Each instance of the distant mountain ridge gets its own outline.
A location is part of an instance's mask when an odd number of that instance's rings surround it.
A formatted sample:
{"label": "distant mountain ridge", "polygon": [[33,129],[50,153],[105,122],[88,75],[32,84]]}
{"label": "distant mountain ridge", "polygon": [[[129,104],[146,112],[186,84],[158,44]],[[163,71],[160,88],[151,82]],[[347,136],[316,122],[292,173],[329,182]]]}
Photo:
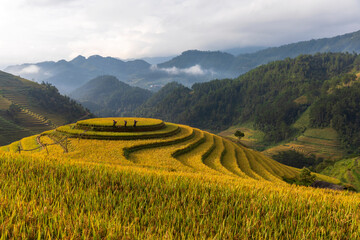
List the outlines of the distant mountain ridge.
{"label": "distant mountain ridge", "polygon": [[195,65],[199,65],[205,69],[212,69],[216,71],[229,71],[229,65],[231,65],[236,58],[231,54],[218,51],[214,52],[215,51],[207,51],[189,50],[184,52],[180,55],[166,62],[157,65],[160,68],[168,68],[175,67],[183,69],[185,68],[189,68]]}
{"label": "distant mountain ridge", "polygon": [[133,86],[136,86],[157,91],[167,83],[175,81],[189,87],[194,83],[205,82],[215,79],[234,78],[258,66],[272,61],[284,59],[288,57],[292,58],[302,54],[313,54],[319,52],[355,52],[360,53],[360,31],[359,31],[335,37],[304,41],[285,45],[278,47],[267,48],[253,53],[241,54],[237,56],[228,53],[217,51],[204,51],[192,50],[186,51],[170,60],[156,65],[152,65],[143,60],[122,61],[116,58],[108,57],[102,57],[97,55],[87,58],[79,56],[70,61],[46,62],[9,66],[4,70],[15,75],[19,75],[28,79],[33,79],[39,82],[43,81],[52,83],[62,92],[68,93],[81,86],[91,79],[95,78],[102,75],[112,75],[116,77],[121,81]]}
{"label": "distant mountain ridge", "polygon": [[360,31],[355,32],[328,38],[314,39],[307,41],[303,41],[295,43],[288,44],[277,47],[272,47],[261,50],[254,53],[248,54],[244,54],[238,55],[233,65],[233,71],[236,71],[244,73],[260,65],[268,63],[272,61],[282,60],[288,57],[293,58],[298,56],[302,54],[311,54],[329,52],[347,52],[351,53],[353,52],[360,53]]}
{"label": "distant mountain ridge", "polygon": [[56,86],[63,92],[69,92],[82,85],[91,79],[101,75],[110,74],[126,81],[128,81],[128,76],[136,73],[140,74],[148,71],[150,64],[142,60],[137,60],[125,62],[116,58],[108,57],[103,57],[96,55],[87,58],[79,56],[70,61],[61,60],[57,62],[44,62],[33,64],[26,64],[8,67],[5,71],[18,75],[37,80],[39,82],[43,81],[52,83]]}

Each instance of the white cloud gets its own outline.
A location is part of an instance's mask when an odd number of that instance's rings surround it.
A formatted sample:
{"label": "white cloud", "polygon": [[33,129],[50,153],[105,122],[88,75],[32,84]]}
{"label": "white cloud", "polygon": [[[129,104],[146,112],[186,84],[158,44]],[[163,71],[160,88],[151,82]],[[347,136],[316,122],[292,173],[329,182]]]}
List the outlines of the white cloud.
{"label": "white cloud", "polygon": [[35,65],[30,65],[22,69],[19,73],[22,74],[35,74],[39,73],[40,69],[41,68]]}
{"label": "white cloud", "polygon": [[200,65],[198,65],[198,64],[188,68],[179,68],[175,67],[167,68],[158,68],[157,65],[152,65],[151,68],[154,71],[162,71],[172,75],[186,74],[191,75],[199,75],[212,74],[213,76],[214,72],[212,70],[206,69],[202,69]]}
{"label": "white cloud", "polygon": [[214,50],[236,47],[260,45],[273,46],[296,41],[324,37],[328,37],[359,30],[360,24],[357,17],[360,10],[360,2],[356,0],[304,0],[300,1],[286,0],[179,0],[175,1],[157,0],[121,0],[5,0],[1,6],[2,10],[0,16],[0,27],[4,33],[0,38],[0,65],[7,63],[12,63],[34,62],[48,60],[69,59],[80,54],[87,56],[94,54],[124,58],[136,58],[150,56],[161,56],[174,55],[189,49]]}
{"label": "white cloud", "polygon": [[25,0],[25,4],[29,5],[30,6],[47,6],[60,5],[72,3],[79,1],[77,0]]}
{"label": "white cloud", "polygon": [[189,68],[184,69],[183,71],[188,74],[193,75],[204,75],[205,73],[201,68],[201,66],[200,65],[197,65],[193,66]]}

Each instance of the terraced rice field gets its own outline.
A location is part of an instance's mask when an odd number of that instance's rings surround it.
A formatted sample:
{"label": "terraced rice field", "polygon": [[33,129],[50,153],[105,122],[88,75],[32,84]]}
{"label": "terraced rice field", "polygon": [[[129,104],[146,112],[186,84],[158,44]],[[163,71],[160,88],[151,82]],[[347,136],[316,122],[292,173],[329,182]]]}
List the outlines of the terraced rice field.
{"label": "terraced rice field", "polygon": [[7,89],[1,91],[0,98],[0,110],[4,111],[8,110],[11,104],[17,105],[20,111],[16,113],[16,120],[18,124],[22,126],[26,129],[30,131],[36,132],[40,132],[52,129],[56,127],[52,122],[47,119],[40,114],[35,112],[37,110],[32,108],[29,104],[29,99],[27,99],[26,95],[21,93],[23,91],[12,91]]}
{"label": "terraced rice field", "polygon": [[[262,142],[265,135],[265,133],[259,130],[255,130],[253,126],[253,123],[250,122],[243,125],[233,126],[232,126],[226,130],[219,133],[218,134],[223,137],[230,139],[235,142],[239,142],[243,145],[256,149],[257,148],[261,148],[264,146],[260,143]],[[239,130],[245,134],[245,136],[241,138],[240,142],[237,137],[233,134],[237,131],[235,130]]]}
{"label": "terraced rice field", "polygon": [[267,149],[263,153],[270,156],[282,151],[294,150],[303,154],[308,155],[312,154],[318,157],[334,160],[341,159],[345,154],[344,150],[342,149],[338,139],[336,131],[330,128],[325,128],[323,129],[309,129],[304,132],[301,136],[288,143],[271,148]]}
{"label": "terraced rice field", "polygon": [[360,157],[355,157],[357,158],[344,159],[336,162],[333,166],[329,166],[325,168],[322,172],[324,174],[335,177],[341,180],[342,182],[351,184],[352,185],[359,191],[360,191],[360,164],[359,166]]}
{"label": "terraced rice field", "polygon": [[11,101],[9,101],[9,100],[5,98],[0,95],[0,110],[6,110],[10,107],[11,103]]}
{"label": "terraced rice field", "polygon": [[[91,124],[85,127],[81,123],[31,136],[0,148],[0,221],[0,234],[3,239],[188,239],[359,239],[360,195],[352,192],[318,189],[286,184],[281,177],[294,177],[300,170],[280,164],[260,153],[238,145],[219,136],[192,127],[168,123],[152,119],[138,119],[144,131],[121,125],[112,127],[112,120],[122,122],[128,118],[106,119],[107,124],[95,126]],[[336,182],[337,180],[318,174],[319,179]],[[77,131],[89,133],[86,137]]]}
{"label": "terraced rice field", "polygon": [[[60,127],[53,131],[49,131],[40,135],[38,144],[33,138],[24,139],[8,146],[2,150],[13,151],[18,151],[20,145],[23,154],[43,155],[47,154],[68,160],[86,163],[102,163],[139,168],[163,170],[170,172],[185,172],[237,178],[261,180],[276,182],[282,182],[283,177],[294,177],[299,173],[298,169],[283,165],[258,152],[246,148],[213,134],[187,126],[163,122],[157,119],[131,118],[105,118],[101,119],[92,119]],[[43,149],[30,153],[29,149],[35,148],[40,145],[47,146]],[[136,126],[133,126],[134,119],[138,121]],[[129,125],[125,126],[123,121],[127,121]],[[62,144],[55,144],[62,141]],[[67,153],[63,154],[65,149]]]}
{"label": "terraced rice field", "polygon": [[2,142],[11,141],[15,141],[22,137],[28,136],[32,134],[32,132],[28,129],[22,128],[15,124],[11,122],[0,116],[0,141]]}

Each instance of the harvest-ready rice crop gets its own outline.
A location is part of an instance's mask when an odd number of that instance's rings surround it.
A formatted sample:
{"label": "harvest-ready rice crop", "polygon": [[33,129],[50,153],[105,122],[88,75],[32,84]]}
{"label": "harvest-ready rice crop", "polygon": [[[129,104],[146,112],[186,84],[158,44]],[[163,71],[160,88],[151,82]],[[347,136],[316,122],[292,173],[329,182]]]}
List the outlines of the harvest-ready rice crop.
{"label": "harvest-ready rice crop", "polygon": [[0,181],[1,185],[0,203],[0,234],[2,239],[14,238],[41,239],[161,239],[165,238],[176,239],[334,239],[360,239],[360,195],[354,193],[315,189],[255,180],[203,174],[174,172],[115,167],[111,165],[78,164],[52,157],[33,157],[26,155],[4,153],[0,157]]}
{"label": "harvest-ready rice crop", "polygon": [[[163,238],[174,239],[360,239],[360,195],[356,193],[316,189],[291,185],[282,181],[282,177],[297,176],[299,169],[288,167],[258,153],[207,132],[182,125],[165,123],[166,127],[147,132],[151,133],[178,128],[172,135],[148,139],[125,140],[85,139],[78,137],[69,138],[60,131],[48,131],[41,134],[38,140],[33,136],[0,148],[0,239],[19,238],[38,239],[159,239]],[[44,147],[36,151],[18,151],[19,147],[34,147],[39,145]],[[317,174],[317,178],[332,182],[338,182],[338,180]],[[92,131],[96,134],[111,134],[116,132]],[[143,132],[127,132],[131,137]],[[69,125],[63,128],[74,130],[78,130]],[[64,152],[64,145],[68,151]]]}

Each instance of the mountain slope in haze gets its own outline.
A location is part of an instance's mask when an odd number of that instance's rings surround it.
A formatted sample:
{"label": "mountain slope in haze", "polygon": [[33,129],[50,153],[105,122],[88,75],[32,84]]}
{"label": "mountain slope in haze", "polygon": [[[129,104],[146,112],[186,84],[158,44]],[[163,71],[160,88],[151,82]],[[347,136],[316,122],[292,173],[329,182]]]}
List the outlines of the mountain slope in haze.
{"label": "mountain slope in haze", "polygon": [[151,65],[143,60],[125,61],[110,57],[92,56],[87,59],[80,56],[68,62],[64,60],[56,62],[46,62],[13,66],[6,67],[5,71],[41,82],[42,81],[49,82],[58,87],[60,91],[68,93],[79,87],[95,77],[103,75],[111,75],[128,84],[156,91],[167,83],[175,81],[189,87],[194,83],[205,82],[215,79],[234,78],[260,65],[268,63],[275,60],[280,60],[290,57],[295,57],[301,54],[313,54],[319,52],[360,52],[360,31],[340,36],[300,42],[277,47],[268,48],[253,53],[241,54],[236,57],[228,53],[216,51],[200,51],[194,50],[186,51],[170,60],[156,65]]}
{"label": "mountain slope in haze", "polygon": [[5,71],[31,79],[35,80],[39,82],[43,81],[48,82],[54,85],[62,92],[69,92],[82,85],[88,81],[98,76],[106,74],[113,75],[124,81],[129,81],[130,76],[135,74],[138,75],[149,70],[150,64],[141,60],[137,60],[125,62],[115,58],[98,56],[97,54],[86,59],[85,57],[79,56],[68,62],[68,61],[63,60],[56,62],[44,62],[33,64],[26,64],[6,67]]}
{"label": "mountain slope in haze", "polygon": [[[198,82],[208,81],[215,78],[222,78],[231,76],[226,71],[218,72],[213,69],[207,69],[203,67],[198,63],[194,62],[194,65],[187,68],[180,68],[172,67],[168,68],[158,67],[155,65],[151,65],[143,60],[123,61],[115,58],[96,56],[87,57],[79,56],[68,62],[64,60],[56,62],[46,62],[31,64],[25,64],[7,67],[5,71],[31,79],[39,82],[43,81],[48,82],[58,87],[61,92],[69,93],[84,84],[88,81],[99,76],[106,75],[111,75],[128,84],[156,91],[169,82],[176,81],[188,86]],[[231,54],[225,54],[230,57],[235,58]],[[196,54],[204,54],[196,50]],[[232,78],[238,75],[232,74]],[[218,64],[208,64],[212,66]],[[218,59],[215,63],[219,63]]]}
{"label": "mountain slope in haze", "polygon": [[[359,78],[354,73],[360,71],[360,56],[351,54],[335,53],[326,53],[313,55],[303,55],[296,58],[273,62],[259,67],[245,74],[234,80],[226,79],[194,84],[192,89],[181,86],[169,90],[167,95],[163,93],[163,101],[158,101],[154,104],[146,103],[134,112],[143,116],[159,118],[215,131],[219,131],[240,123],[253,122],[256,128],[266,133],[265,140],[269,143],[274,143],[294,137],[297,133],[307,130],[292,126],[310,106],[311,108],[309,119],[312,127],[333,127],[340,135],[343,145],[350,145],[351,151],[360,151],[360,144],[356,136],[360,135],[358,108],[358,90]],[[331,104],[334,108],[326,115],[322,114],[324,105],[328,98],[332,99],[339,104]],[[155,94],[152,98],[157,98]],[[322,115],[327,117],[322,119]]]}
{"label": "mountain slope in haze", "polygon": [[170,69],[168,68],[188,69],[197,65],[201,66],[202,69],[206,69],[207,71],[211,71],[215,74],[216,73],[222,73],[226,78],[226,75],[232,76],[238,73],[231,73],[230,67],[235,59],[235,57],[231,54],[218,51],[214,52],[215,51],[206,51],[190,50],[182,53],[181,55],[174,58],[169,61],[156,65],[160,68]]}
{"label": "mountain slope in haze", "polygon": [[355,32],[328,38],[316,39],[289,44],[277,47],[272,47],[264,49],[254,53],[248,54],[244,54],[238,55],[232,66],[232,71],[242,73],[244,73],[260,65],[268,63],[272,61],[278,60],[282,60],[288,57],[293,58],[298,56],[302,54],[310,54],[330,52],[347,52],[351,53],[353,52],[360,53],[360,31]]}
{"label": "mountain slope in haze", "polygon": [[74,101],[67,97],[60,95],[57,89],[53,86],[49,84],[40,84],[0,71],[0,145],[4,145],[24,137],[52,129],[57,126],[74,121],[87,116],[92,116],[88,111]]}
{"label": "mountain slope in haze", "polygon": [[144,103],[153,93],[149,91],[138,87],[133,87],[120,81],[115,76],[101,76],[91,80],[71,93],[70,96],[78,101],[97,115],[102,116],[126,116],[130,112],[132,112],[137,107]]}
{"label": "mountain slope in haze", "polygon": [[[330,38],[325,38],[294,43],[285,45],[278,47],[272,47],[260,50],[252,53],[240,54],[236,57],[228,53],[220,52],[211,52],[191,50],[185,52],[169,61],[157,65],[161,68],[171,68],[175,67],[181,69],[188,68],[197,64],[206,69],[213,69],[214,72],[218,73],[222,73],[223,78],[231,78],[236,77],[260,65],[278,60],[282,60],[288,57],[294,58],[302,54],[310,54],[330,52],[360,52],[360,31],[355,32]],[[212,79],[218,78],[217,76]]]}

